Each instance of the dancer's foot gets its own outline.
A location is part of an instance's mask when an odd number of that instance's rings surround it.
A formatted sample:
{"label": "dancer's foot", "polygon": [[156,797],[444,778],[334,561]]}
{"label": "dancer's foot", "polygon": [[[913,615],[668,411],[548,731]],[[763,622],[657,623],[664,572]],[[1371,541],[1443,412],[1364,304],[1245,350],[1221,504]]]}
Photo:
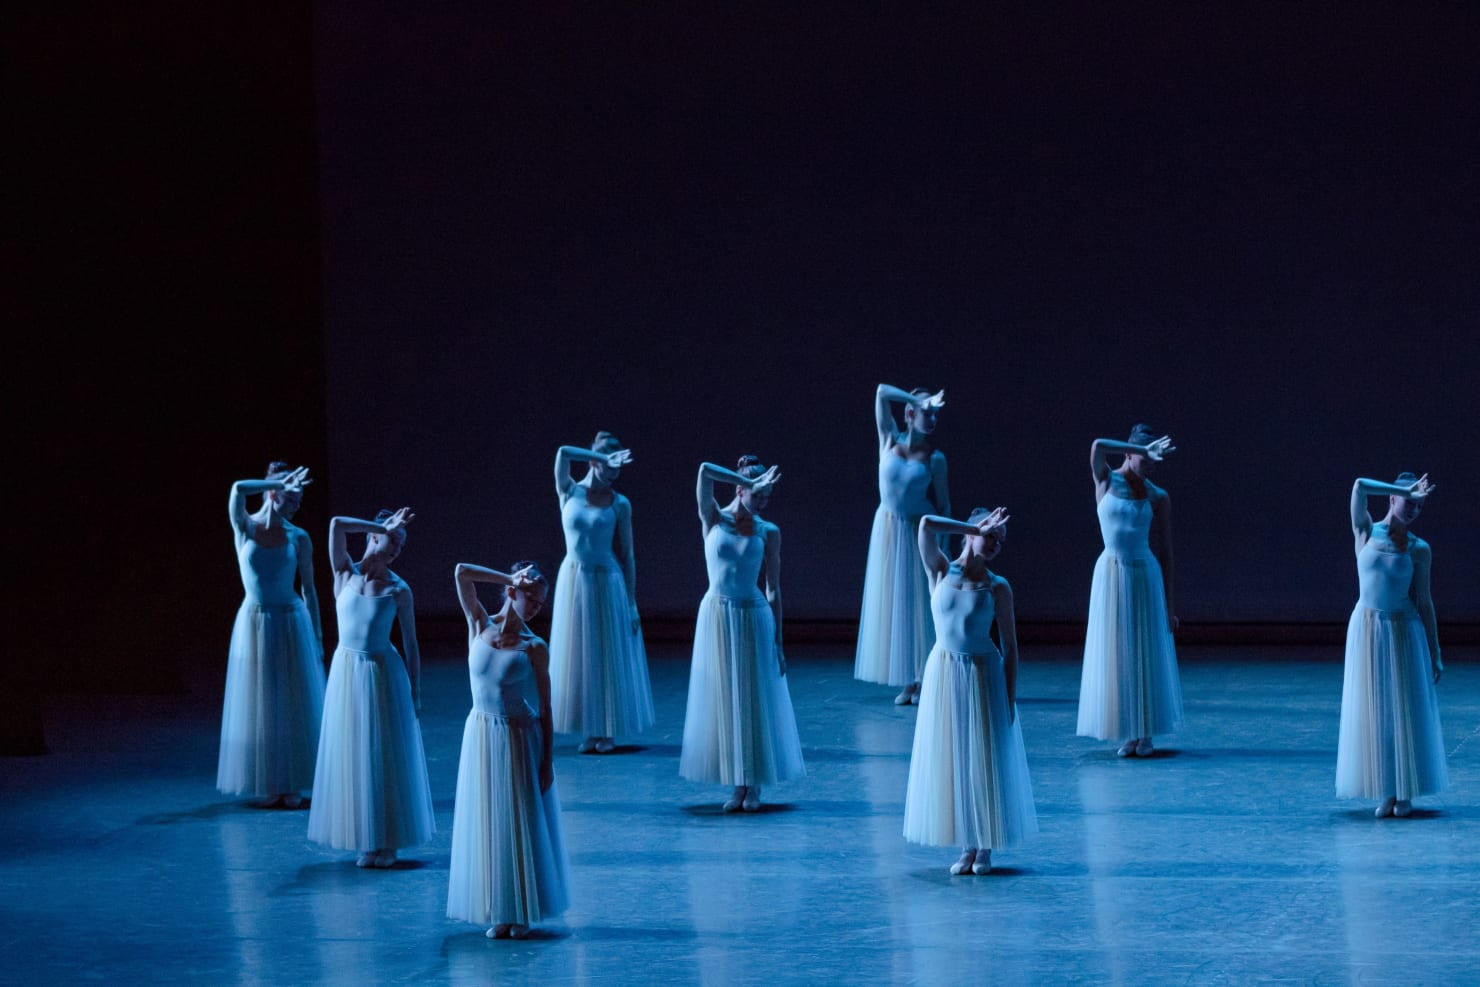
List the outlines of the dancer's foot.
{"label": "dancer's foot", "polygon": [[972,873],[979,876],[988,874],[992,870],[991,859],[991,853],[990,849],[981,849],[977,851],[975,860],[972,866]]}
{"label": "dancer's foot", "polygon": [[913,685],[906,685],[894,699],[894,704],[898,706],[908,705],[912,702],[914,695],[914,689]]}
{"label": "dancer's foot", "polygon": [[1401,818],[1410,816],[1412,809],[1412,805],[1410,800],[1405,799],[1394,802],[1393,815]]}
{"label": "dancer's foot", "polygon": [[1121,758],[1130,757],[1136,754],[1138,745],[1138,739],[1132,738],[1125,741],[1116,751],[1116,756]]}
{"label": "dancer's foot", "polygon": [[354,864],[358,868],[365,868],[373,866],[376,855],[374,851],[359,854]]}
{"label": "dancer's foot", "polygon": [[1396,801],[1395,797],[1388,797],[1379,805],[1375,811],[1376,818],[1385,818],[1392,815],[1395,809]]}
{"label": "dancer's foot", "polygon": [[597,739],[593,737],[587,737],[577,745],[577,752],[581,754],[588,754],[596,751],[597,745]]}
{"label": "dancer's foot", "polygon": [[260,808],[267,809],[274,809],[283,807],[285,796],[280,793],[269,798],[258,804]]}
{"label": "dancer's foot", "polygon": [[1146,757],[1151,756],[1154,752],[1153,742],[1151,737],[1141,737],[1136,743],[1135,754],[1140,757]]}
{"label": "dancer's foot", "polygon": [[509,925],[509,934],[512,939],[525,939],[530,933],[530,928],[528,925],[516,924]]}
{"label": "dancer's foot", "polygon": [[598,738],[595,742],[595,752],[601,754],[607,754],[613,752],[615,748],[614,740],[609,737]]}
{"label": "dancer's foot", "polygon": [[957,876],[971,873],[973,864],[975,860],[977,851],[972,848],[964,848],[960,857],[949,869],[951,874]]}
{"label": "dancer's foot", "polygon": [[397,857],[397,851],[394,849],[384,849],[376,852],[374,856],[373,866],[382,869],[387,869],[391,867],[396,863]]}
{"label": "dancer's foot", "polygon": [[509,937],[511,928],[510,924],[499,924],[490,928],[485,932],[485,936],[490,939],[500,939]]}
{"label": "dancer's foot", "polygon": [[291,793],[280,796],[283,807],[290,810],[296,810],[304,807],[307,803],[307,799],[297,793]]}
{"label": "dancer's foot", "polygon": [[726,813],[733,813],[741,810],[743,803],[747,796],[747,790],[745,786],[735,786],[732,796],[722,804],[722,811]]}
{"label": "dancer's foot", "polygon": [[742,809],[746,812],[757,812],[760,806],[760,796],[761,790],[760,786],[747,786],[742,803]]}

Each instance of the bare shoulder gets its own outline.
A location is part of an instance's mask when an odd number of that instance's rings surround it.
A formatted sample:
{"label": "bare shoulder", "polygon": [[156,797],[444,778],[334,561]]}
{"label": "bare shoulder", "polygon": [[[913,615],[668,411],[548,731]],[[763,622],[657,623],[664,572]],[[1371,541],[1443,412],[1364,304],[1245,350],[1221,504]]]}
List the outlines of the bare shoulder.
{"label": "bare shoulder", "polygon": [[532,663],[542,666],[548,664],[549,653],[547,641],[537,636],[532,636],[527,646],[526,652]]}
{"label": "bare shoulder", "polygon": [[992,576],[991,587],[995,597],[999,600],[1011,601],[1013,597],[1012,587],[1006,578],[994,573]]}
{"label": "bare shoulder", "polygon": [[932,470],[942,469],[946,467],[946,454],[941,450],[936,448],[931,451],[930,464]]}
{"label": "bare shoulder", "polygon": [[1147,479],[1145,482],[1148,494],[1148,498],[1156,505],[1169,505],[1170,497],[1168,491]]}
{"label": "bare shoulder", "polygon": [[408,603],[412,598],[412,592],[408,582],[394,572],[390,572],[391,589],[390,590],[391,594],[398,599]]}
{"label": "bare shoulder", "polygon": [[1425,540],[1409,532],[1410,552],[1416,561],[1428,562],[1431,561],[1432,553],[1430,544]]}
{"label": "bare shoulder", "polygon": [[773,522],[761,519],[761,531],[768,546],[779,546],[781,538],[781,530],[778,525]]}
{"label": "bare shoulder", "polygon": [[615,511],[619,514],[623,514],[630,516],[632,509],[630,499],[620,492],[613,491],[613,504]]}

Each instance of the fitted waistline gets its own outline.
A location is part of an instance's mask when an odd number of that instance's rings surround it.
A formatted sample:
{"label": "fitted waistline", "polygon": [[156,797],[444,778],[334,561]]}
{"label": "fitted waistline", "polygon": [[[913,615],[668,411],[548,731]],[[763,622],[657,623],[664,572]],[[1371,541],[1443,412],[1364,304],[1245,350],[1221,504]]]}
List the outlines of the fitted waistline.
{"label": "fitted waistline", "polygon": [[755,608],[769,606],[768,602],[763,595],[741,596],[730,596],[710,590],[706,593],[706,597],[729,606],[744,608]]}
{"label": "fitted waistline", "polygon": [[267,604],[249,597],[244,599],[244,605],[250,606],[258,610],[269,613],[287,613],[307,608],[302,599],[296,597],[290,602],[278,604]]}
{"label": "fitted waistline", "polygon": [[533,713],[523,712],[512,714],[473,708],[470,715],[501,721],[513,726],[530,727],[537,724],[538,718]]}

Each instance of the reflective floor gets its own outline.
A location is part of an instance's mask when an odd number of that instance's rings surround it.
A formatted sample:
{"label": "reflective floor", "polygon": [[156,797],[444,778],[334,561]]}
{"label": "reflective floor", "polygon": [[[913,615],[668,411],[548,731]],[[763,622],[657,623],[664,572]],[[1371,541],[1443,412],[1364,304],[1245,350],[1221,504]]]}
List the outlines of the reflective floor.
{"label": "reflective floor", "polygon": [[440,833],[392,871],[358,871],[348,857],[306,843],[307,812],[257,809],[213,791],[218,708],[210,698],[61,697],[49,706],[50,757],[0,760],[0,981],[140,981],[768,983],[818,982],[1351,983],[1457,983],[1480,979],[1480,664],[1457,652],[1439,689],[1453,786],[1404,820],[1374,820],[1371,804],[1336,801],[1332,793],[1342,669],[1328,649],[1186,649],[1182,668],[1189,726],[1147,760],[1117,761],[1109,745],[1073,737],[1078,678],[1074,648],[1032,648],[1022,675],[1020,707],[1042,832],[1033,844],[996,858],[1001,870],[987,877],[949,877],[954,850],[909,846],[898,834],[915,710],[892,706],[893,690],[853,682],[850,652],[831,646],[792,653],[791,683],[810,775],[767,791],[768,811],[752,816],[720,815],[721,790],[684,784],[676,775],[688,665],[679,647],[655,649],[653,672],[659,727],[610,756],[579,756],[564,737],[555,762],[572,859],[573,906],[564,925],[528,942],[487,941],[482,929],[443,918],[458,745],[468,702],[465,669],[454,660],[428,664],[422,720]]}

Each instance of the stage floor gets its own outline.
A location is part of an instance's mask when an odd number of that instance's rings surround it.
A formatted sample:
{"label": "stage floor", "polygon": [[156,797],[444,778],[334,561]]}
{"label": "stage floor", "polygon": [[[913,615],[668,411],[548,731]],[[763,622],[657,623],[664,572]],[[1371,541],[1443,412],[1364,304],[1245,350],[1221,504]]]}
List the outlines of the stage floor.
{"label": "stage floor", "polygon": [[322,851],[305,840],[307,812],[257,809],[213,791],[219,698],[57,697],[48,706],[49,757],[0,759],[0,981],[393,982],[966,983],[1477,982],[1480,955],[1480,663],[1456,653],[1439,688],[1452,791],[1419,801],[1411,819],[1374,820],[1371,804],[1338,801],[1332,794],[1342,668],[1330,649],[1183,649],[1187,726],[1148,760],[1116,760],[1111,745],[1073,737],[1079,669],[1074,648],[1036,648],[1026,652],[1019,701],[1042,833],[1029,846],[997,855],[990,877],[949,877],[956,850],[913,847],[899,835],[915,709],[892,706],[893,690],[852,681],[850,652],[834,646],[797,649],[790,677],[809,773],[807,779],[766,790],[767,812],[722,816],[722,789],[689,785],[676,776],[688,666],[681,646],[659,646],[652,662],[659,725],[614,756],[579,756],[563,737],[555,761],[571,858],[573,905],[563,926],[529,942],[487,941],[481,929],[444,918],[455,771],[468,696],[465,667],[455,660],[428,662],[422,720],[439,833],[392,871],[357,871],[349,855]]}

